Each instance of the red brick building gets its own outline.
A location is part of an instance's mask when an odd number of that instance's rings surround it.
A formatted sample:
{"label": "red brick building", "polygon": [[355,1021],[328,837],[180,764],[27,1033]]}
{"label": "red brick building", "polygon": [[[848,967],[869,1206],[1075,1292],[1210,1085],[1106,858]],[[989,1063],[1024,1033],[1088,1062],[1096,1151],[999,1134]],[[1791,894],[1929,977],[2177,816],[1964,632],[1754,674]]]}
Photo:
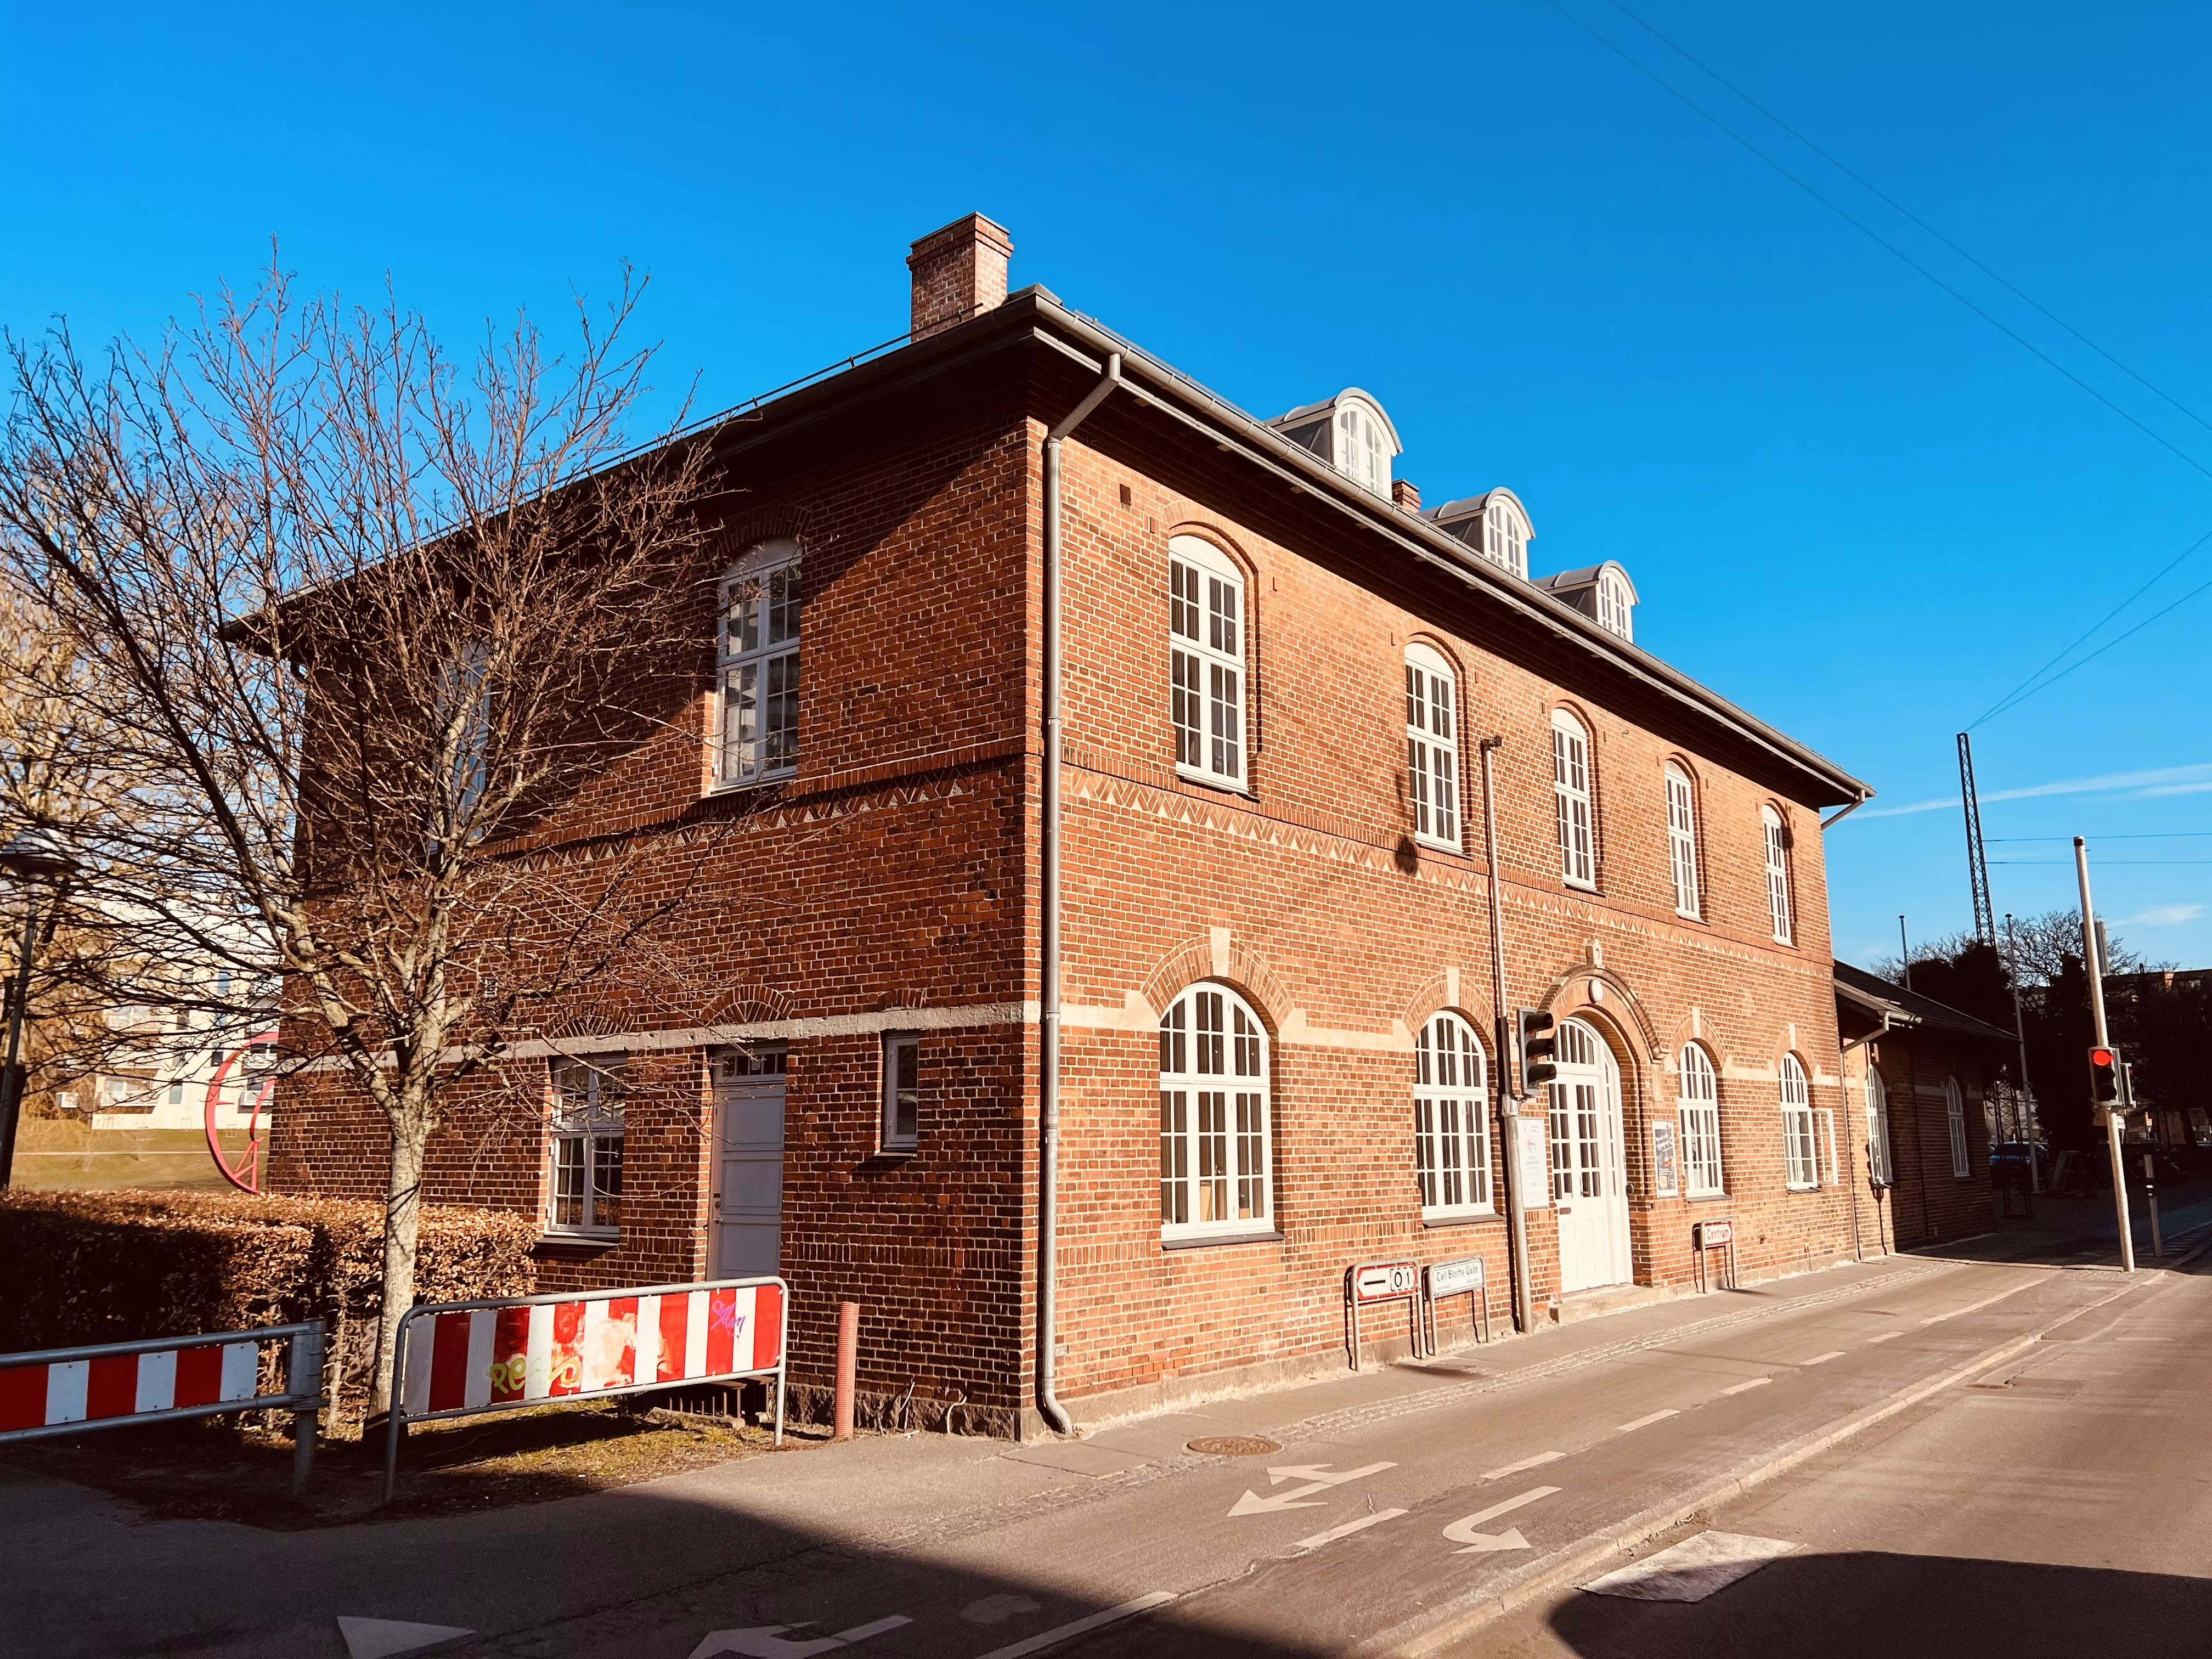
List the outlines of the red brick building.
{"label": "red brick building", "polygon": [[[1528,1325],[1626,1287],[1688,1285],[1694,1223],[1731,1218],[1746,1275],[1796,1270],[1875,1247],[1861,1097],[1844,1087],[1819,815],[1869,793],[1850,775],[1633,645],[1634,586],[1612,562],[1532,582],[1529,507],[1494,487],[1427,510],[1393,468],[1400,436],[1376,398],[1352,388],[1269,422],[1252,417],[1036,287],[1006,294],[1006,234],[970,217],[915,245],[911,337],[749,411],[716,441],[737,510],[715,557],[688,702],[531,843],[535,857],[608,833],[676,859],[702,826],[731,826],[684,917],[687,1006],[595,999],[543,1053],[558,1114],[533,1132],[457,1112],[432,1143],[429,1198],[511,1203],[544,1217],[548,1283],[640,1283],[777,1267],[793,1284],[795,1374],[825,1378],[835,1303],[865,1304],[864,1395],[915,1395],[921,1422],[1025,1432],[1051,1389],[1089,1416],[1342,1362],[1343,1279],[1354,1261],[1483,1256],[1503,1303],[1514,1282],[1505,1139],[1521,1139]],[[381,1126],[319,1073],[289,1085],[273,1158],[281,1185],[374,1191]],[[1505,1118],[1500,1024],[1522,1006],[1556,1018],[1559,1077]],[[1479,456],[1428,462],[1474,484]]]}

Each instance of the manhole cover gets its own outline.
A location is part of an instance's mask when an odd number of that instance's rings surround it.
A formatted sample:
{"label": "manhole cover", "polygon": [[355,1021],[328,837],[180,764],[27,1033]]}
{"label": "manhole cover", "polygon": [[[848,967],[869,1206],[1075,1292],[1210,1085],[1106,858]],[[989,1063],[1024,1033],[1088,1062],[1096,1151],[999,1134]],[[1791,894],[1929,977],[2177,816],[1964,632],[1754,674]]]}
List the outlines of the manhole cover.
{"label": "manhole cover", "polygon": [[1282,1450],[1279,1443],[1263,1437],[1231,1436],[1198,1438],[1188,1443],[1188,1449],[1202,1454],[1229,1456],[1246,1456],[1270,1455]]}

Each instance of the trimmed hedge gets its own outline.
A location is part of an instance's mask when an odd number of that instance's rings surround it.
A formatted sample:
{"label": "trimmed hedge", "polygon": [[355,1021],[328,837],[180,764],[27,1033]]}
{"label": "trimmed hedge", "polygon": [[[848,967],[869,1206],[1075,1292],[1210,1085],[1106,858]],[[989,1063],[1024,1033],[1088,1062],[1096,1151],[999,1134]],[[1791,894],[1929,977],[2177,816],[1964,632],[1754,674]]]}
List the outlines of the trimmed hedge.
{"label": "trimmed hedge", "polygon": [[[92,1192],[0,1192],[0,1352],[242,1328],[323,1317],[345,1383],[355,1384],[381,1306],[381,1205],[374,1200],[130,1190]],[[421,1214],[415,1300],[418,1303],[530,1295],[535,1289],[534,1224],[514,1212],[427,1205]]]}

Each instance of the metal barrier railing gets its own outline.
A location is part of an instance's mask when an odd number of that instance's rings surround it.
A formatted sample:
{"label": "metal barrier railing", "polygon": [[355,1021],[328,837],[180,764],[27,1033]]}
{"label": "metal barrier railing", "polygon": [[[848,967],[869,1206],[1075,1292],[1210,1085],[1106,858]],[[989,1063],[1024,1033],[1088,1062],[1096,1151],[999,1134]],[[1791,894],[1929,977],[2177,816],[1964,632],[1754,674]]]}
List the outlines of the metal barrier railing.
{"label": "metal barrier railing", "polygon": [[[303,1490],[312,1469],[319,1412],[325,1402],[320,1389],[325,1326],[316,1322],[192,1336],[154,1339],[0,1355],[0,1443],[107,1428],[258,1410],[289,1411],[295,1419],[293,1492]],[[269,1395],[258,1393],[262,1345],[280,1340],[288,1341],[284,1391]]]}
{"label": "metal barrier railing", "polygon": [[383,1491],[387,1504],[395,1492],[399,1448],[408,1424],[580,1399],[626,1395],[686,1384],[773,1378],[776,1443],[782,1442],[789,1290],[781,1277],[768,1277],[422,1305],[408,1311],[397,1331]]}

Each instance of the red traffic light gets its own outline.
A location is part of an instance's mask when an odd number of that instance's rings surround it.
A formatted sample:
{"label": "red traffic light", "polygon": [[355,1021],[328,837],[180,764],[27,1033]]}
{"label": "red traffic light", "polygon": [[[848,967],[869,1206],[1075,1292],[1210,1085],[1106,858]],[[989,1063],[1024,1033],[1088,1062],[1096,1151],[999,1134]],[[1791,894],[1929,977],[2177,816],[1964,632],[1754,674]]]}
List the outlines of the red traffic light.
{"label": "red traffic light", "polygon": [[2092,1048],[2089,1060],[2094,1066],[2108,1067],[2115,1064],[2117,1058],[2115,1051],[2108,1048]]}
{"label": "red traffic light", "polygon": [[2100,1105],[2109,1105],[2119,1102],[2124,1092],[2120,1079],[2120,1062],[2116,1050],[2107,1045],[2091,1048],[2089,1054],[2093,1102]]}

